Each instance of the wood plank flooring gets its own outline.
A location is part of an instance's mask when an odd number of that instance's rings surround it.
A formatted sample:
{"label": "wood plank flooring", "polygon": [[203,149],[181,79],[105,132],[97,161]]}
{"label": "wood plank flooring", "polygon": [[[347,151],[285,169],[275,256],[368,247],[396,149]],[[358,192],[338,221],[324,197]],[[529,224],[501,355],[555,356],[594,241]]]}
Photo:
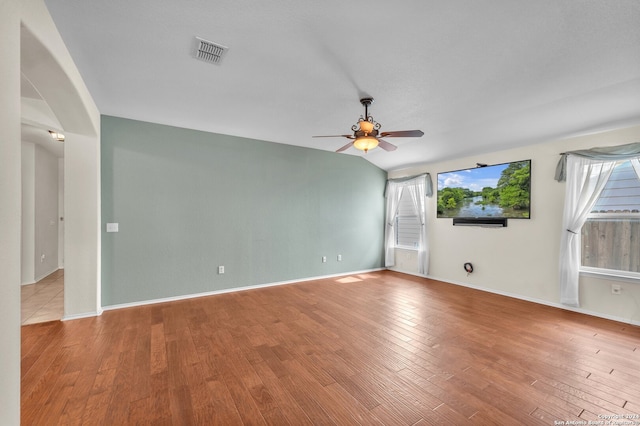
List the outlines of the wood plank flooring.
{"label": "wood plank flooring", "polygon": [[487,424],[551,425],[557,422],[604,420],[605,415],[628,416],[632,424],[640,424],[640,328],[417,277],[383,271],[105,312],[101,317],[29,325],[22,327],[22,424],[121,425],[129,424],[188,425],[376,425]]}

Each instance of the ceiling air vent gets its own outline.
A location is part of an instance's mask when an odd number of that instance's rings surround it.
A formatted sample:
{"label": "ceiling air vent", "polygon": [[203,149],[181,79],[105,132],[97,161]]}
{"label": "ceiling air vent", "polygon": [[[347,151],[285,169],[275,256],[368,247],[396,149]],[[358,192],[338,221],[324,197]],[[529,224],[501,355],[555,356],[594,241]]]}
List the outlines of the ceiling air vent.
{"label": "ceiling air vent", "polygon": [[200,60],[207,62],[216,64],[220,64],[222,60],[228,49],[227,47],[196,37],[195,57]]}

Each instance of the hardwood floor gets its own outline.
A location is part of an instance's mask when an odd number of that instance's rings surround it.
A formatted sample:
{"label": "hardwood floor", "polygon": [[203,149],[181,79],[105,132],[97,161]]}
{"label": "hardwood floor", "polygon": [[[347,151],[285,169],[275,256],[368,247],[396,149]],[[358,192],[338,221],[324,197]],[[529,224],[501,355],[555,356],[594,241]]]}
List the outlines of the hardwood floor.
{"label": "hardwood floor", "polygon": [[383,271],[105,312],[101,317],[29,325],[22,328],[22,425],[57,424],[178,424],[216,425],[251,424],[296,425],[313,424],[414,425],[445,424],[552,425],[556,421],[598,421],[606,415],[629,416],[630,424],[640,424],[640,328],[452,285],[387,271]]}

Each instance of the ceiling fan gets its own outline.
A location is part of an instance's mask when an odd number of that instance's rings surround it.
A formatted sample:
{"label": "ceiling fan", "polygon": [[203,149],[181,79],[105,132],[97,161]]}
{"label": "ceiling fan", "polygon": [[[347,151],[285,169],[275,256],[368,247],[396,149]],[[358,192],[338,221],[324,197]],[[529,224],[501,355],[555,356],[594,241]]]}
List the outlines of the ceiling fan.
{"label": "ceiling fan", "polygon": [[420,130],[412,130],[385,132],[379,132],[381,124],[373,120],[373,117],[368,114],[368,107],[373,103],[374,99],[369,97],[360,99],[360,103],[364,106],[365,110],[364,116],[361,116],[356,124],[352,126],[353,135],[349,134],[324,136],[312,136],[315,137],[344,137],[353,140],[335,152],[340,152],[344,151],[352,146],[367,153],[370,150],[378,146],[386,151],[394,151],[398,147],[380,138],[387,137],[421,137],[424,133]]}

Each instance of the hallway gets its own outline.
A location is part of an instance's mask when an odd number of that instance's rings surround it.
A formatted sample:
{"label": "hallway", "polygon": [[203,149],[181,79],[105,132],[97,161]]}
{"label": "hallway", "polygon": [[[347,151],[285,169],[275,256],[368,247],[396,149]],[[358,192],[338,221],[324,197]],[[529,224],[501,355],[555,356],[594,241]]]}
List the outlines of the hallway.
{"label": "hallway", "polygon": [[36,283],[21,286],[21,325],[32,324],[62,319],[64,311],[64,269],[59,269]]}

